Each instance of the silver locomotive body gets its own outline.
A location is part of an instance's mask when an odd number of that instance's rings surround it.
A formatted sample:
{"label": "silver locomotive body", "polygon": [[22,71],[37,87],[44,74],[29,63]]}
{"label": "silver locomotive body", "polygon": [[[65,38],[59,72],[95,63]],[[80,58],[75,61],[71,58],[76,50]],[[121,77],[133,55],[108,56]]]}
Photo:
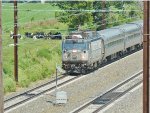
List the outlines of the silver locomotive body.
{"label": "silver locomotive body", "polygon": [[62,45],[62,67],[64,70],[72,72],[75,71],[82,73],[86,73],[88,69],[93,68],[93,62],[95,62],[100,61],[100,57],[102,52],[101,49],[102,41],[98,36],[96,33],[92,32],[84,32],[84,34],[79,32],[78,33],[70,34],[70,38],[68,39],[63,40]]}

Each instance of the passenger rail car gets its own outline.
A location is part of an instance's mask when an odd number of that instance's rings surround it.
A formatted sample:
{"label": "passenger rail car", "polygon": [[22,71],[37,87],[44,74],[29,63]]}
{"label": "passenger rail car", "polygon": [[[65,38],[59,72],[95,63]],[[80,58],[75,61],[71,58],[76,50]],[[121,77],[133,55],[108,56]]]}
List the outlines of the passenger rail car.
{"label": "passenger rail car", "polygon": [[76,71],[85,74],[88,70],[93,69],[98,67],[102,62],[111,60],[111,59],[122,56],[125,52],[127,52],[140,48],[142,45],[142,39],[143,21],[140,20],[135,22],[129,23],[106,29],[99,31],[84,31],[86,32],[79,31],[75,31],[69,34],[62,42],[62,68],[65,70],[70,73],[71,72]]}

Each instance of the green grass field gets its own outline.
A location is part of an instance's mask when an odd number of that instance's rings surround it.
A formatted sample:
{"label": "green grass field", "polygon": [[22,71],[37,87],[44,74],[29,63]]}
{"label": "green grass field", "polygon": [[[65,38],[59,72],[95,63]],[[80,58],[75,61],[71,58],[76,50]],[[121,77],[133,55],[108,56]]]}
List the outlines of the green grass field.
{"label": "green grass field", "polygon": [[[21,87],[26,87],[30,85],[33,82],[49,77],[54,73],[55,73],[55,67],[56,63],[61,64],[61,41],[59,40],[48,40],[42,39],[36,40],[24,38],[18,40],[18,61],[19,81],[18,86]],[[29,3],[27,4],[18,4],[18,17],[19,29],[19,33],[24,35],[25,32],[31,32],[42,31],[47,33],[48,32],[53,31],[53,29],[62,33],[65,34],[67,30],[67,25],[58,22],[55,18],[55,12],[47,11],[50,10],[55,10],[59,8],[55,7],[54,7],[49,4],[42,4],[38,3],[34,4],[33,3]],[[16,86],[13,75],[14,71],[14,47],[10,45],[13,44],[13,39],[10,39],[9,35],[11,30],[12,32],[13,30],[13,4],[3,4],[2,11],[3,36],[2,38],[3,40],[3,67],[4,85],[4,89],[5,93],[14,91],[16,90]]]}
{"label": "green grass field", "polygon": [[[37,21],[35,22],[42,21],[51,20],[55,19],[55,12],[53,11],[47,11],[50,10],[56,10],[59,8],[51,6],[50,4],[30,3],[26,4],[24,3],[22,4],[18,4],[18,20],[19,26],[24,26],[22,25],[28,24],[32,22],[33,22]],[[2,23],[3,21],[4,30],[8,30],[13,28],[13,17],[14,19],[13,12],[13,4],[3,4],[2,10],[3,8],[2,17],[3,15]]]}

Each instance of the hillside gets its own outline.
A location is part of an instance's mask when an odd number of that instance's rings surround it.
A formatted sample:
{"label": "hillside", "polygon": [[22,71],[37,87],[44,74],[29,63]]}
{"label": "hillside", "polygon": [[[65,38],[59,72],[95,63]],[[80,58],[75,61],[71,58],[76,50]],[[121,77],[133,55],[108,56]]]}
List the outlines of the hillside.
{"label": "hillside", "polygon": [[[42,39],[34,40],[31,38],[26,38],[24,37],[23,39],[19,39],[18,42],[18,59],[19,65],[18,63],[19,77],[19,82],[17,87],[26,87],[30,85],[31,83],[51,76],[55,71],[55,67],[56,61],[59,65],[61,62],[61,40],[50,40]],[[53,6],[49,4],[31,3],[22,3],[18,4],[18,17],[19,33],[23,35],[24,35],[25,32],[40,32],[42,31],[46,33],[53,31],[53,32],[58,31],[64,34],[67,28],[67,25],[58,22],[55,18],[55,12],[49,10],[54,10],[59,9],[55,6],[54,8]],[[14,91],[16,90],[16,86],[13,75],[14,67],[14,59],[13,46],[9,46],[13,44],[13,39],[10,39],[10,31],[13,31],[13,4],[8,3],[4,3],[2,7],[3,13],[2,12],[3,33],[3,65],[4,85],[4,89],[5,93],[8,92]]]}

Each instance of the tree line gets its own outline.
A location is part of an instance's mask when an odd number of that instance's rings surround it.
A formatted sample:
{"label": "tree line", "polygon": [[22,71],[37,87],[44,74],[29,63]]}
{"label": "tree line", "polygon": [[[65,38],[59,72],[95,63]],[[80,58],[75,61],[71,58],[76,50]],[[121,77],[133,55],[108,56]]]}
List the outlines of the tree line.
{"label": "tree line", "polygon": [[[106,1],[105,4],[105,9],[102,9],[103,5],[102,1],[95,1],[93,0],[89,1],[64,1],[54,2],[52,5],[60,7],[58,8],[65,11],[59,11],[55,13],[55,16],[60,22],[67,23],[69,27],[69,29],[76,29],[80,26],[82,30],[87,29],[102,30],[102,25],[105,20],[106,23],[106,28],[109,27],[119,25],[123,23],[130,22],[134,20],[137,20],[142,18],[142,11],[140,5],[139,7],[139,2],[135,1]],[[105,19],[104,21],[103,18],[103,12],[105,12]]]}

